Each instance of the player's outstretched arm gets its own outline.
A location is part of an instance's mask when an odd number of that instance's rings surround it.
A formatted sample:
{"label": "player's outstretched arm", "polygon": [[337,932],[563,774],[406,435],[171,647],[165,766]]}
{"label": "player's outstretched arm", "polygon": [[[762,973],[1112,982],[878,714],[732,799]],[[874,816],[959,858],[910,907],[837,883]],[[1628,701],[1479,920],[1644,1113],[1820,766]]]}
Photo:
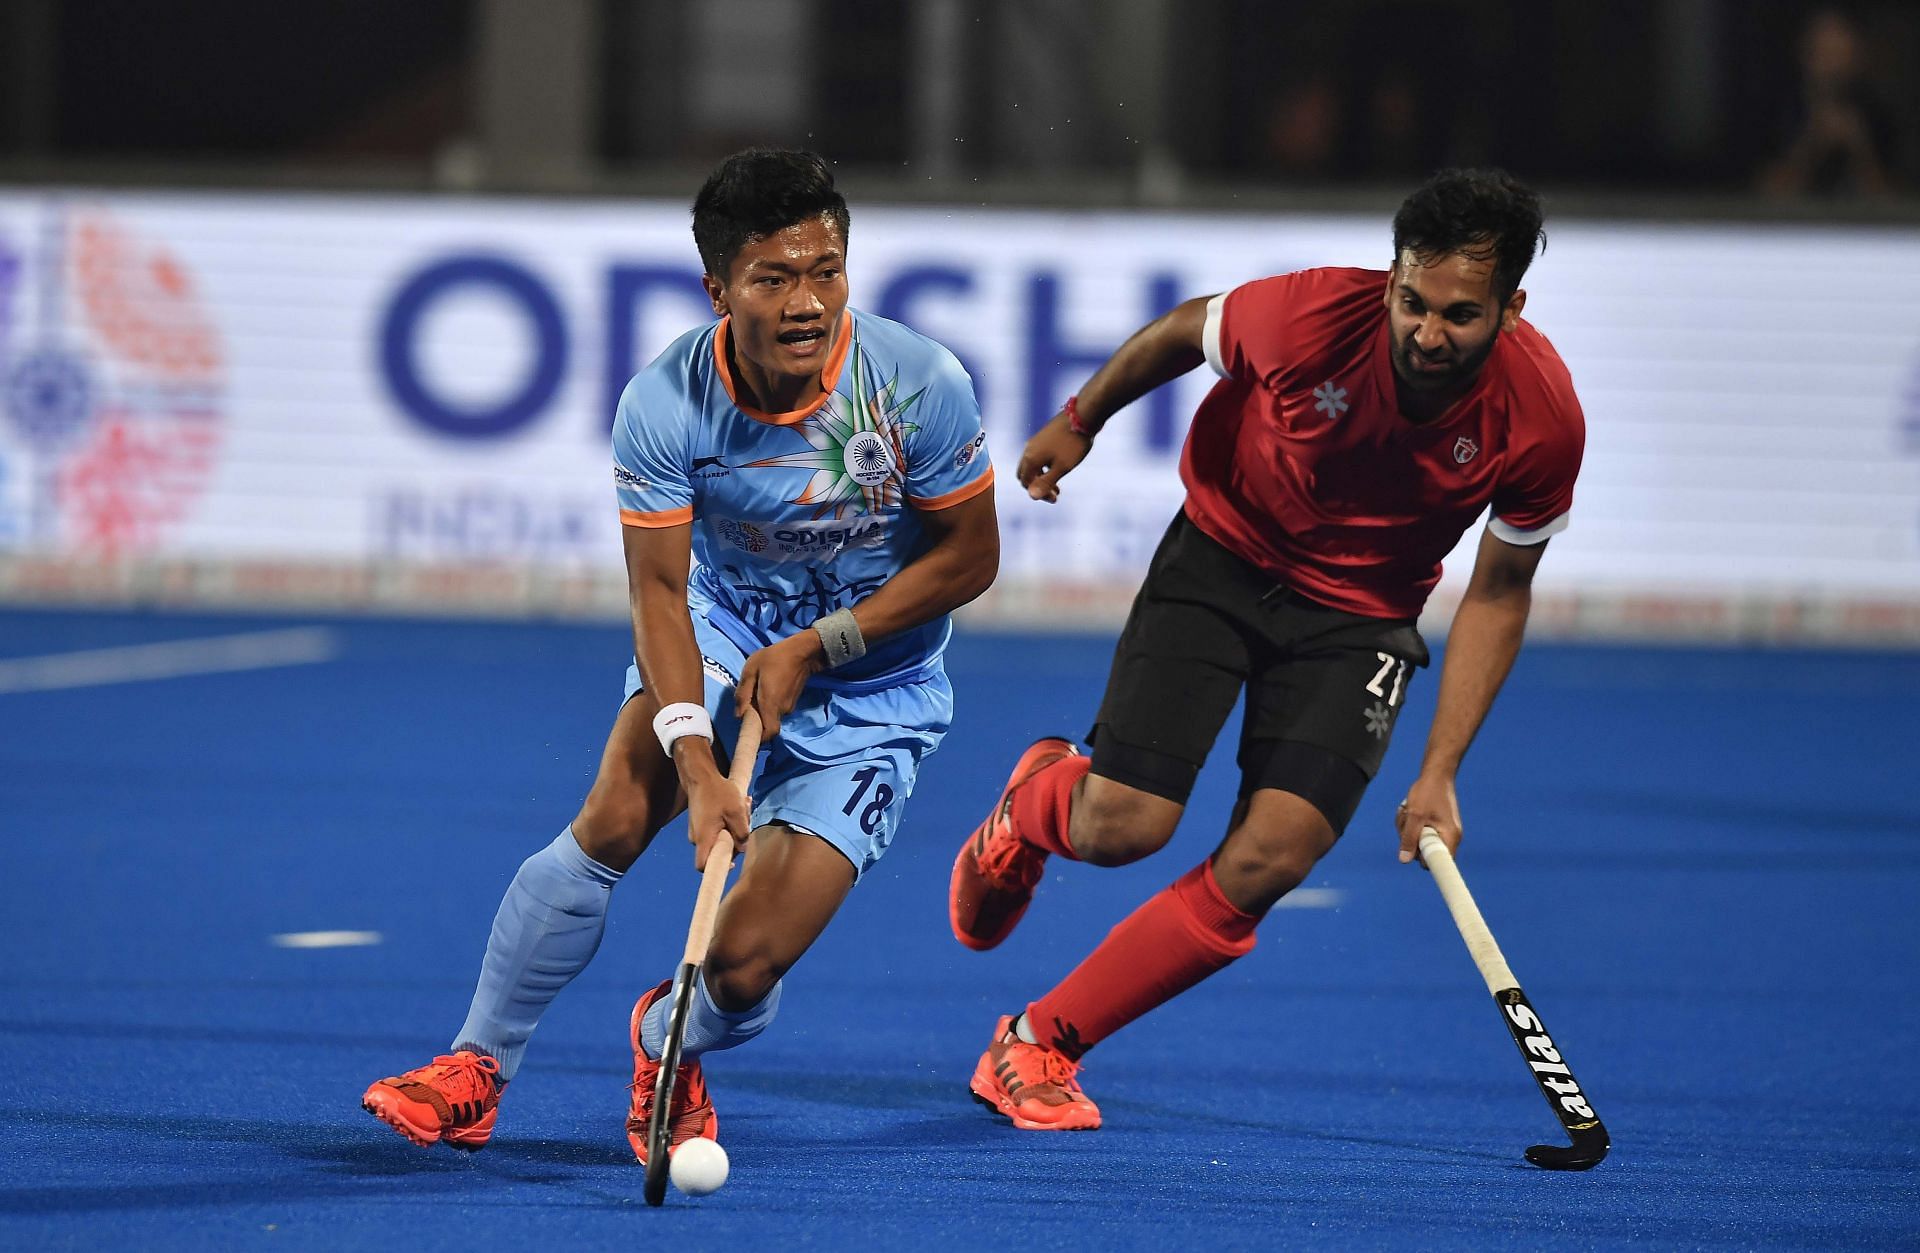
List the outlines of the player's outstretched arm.
{"label": "player's outstretched arm", "polygon": [[[665,527],[623,526],[636,659],[646,692],[662,707],[680,702],[704,706],[703,666],[687,603],[687,582],[691,552],[691,523]],[[710,738],[687,734],[673,742],[672,761],[687,796],[690,840],[694,846],[696,870],[703,867],[711,844],[725,834],[743,849],[749,832],[749,815],[744,797],[719,771]]]}
{"label": "player's outstretched arm", "polygon": [[[975,599],[993,583],[999,564],[999,535],[992,491],[987,489],[953,506],[919,513],[929,546],[851,610],[861,635],[869,646],[888,635],[931,621]],[[748,657],[737,691],[738,707],[744,711],[749,702],[759,711],[770,737],[782,717],[794,707],[807,680],[825,667],[824,644],[815,629],[805,629]]]}
{"label": "player's outstretched arm", "polygon": [[1059,480],[1074,469],[1089,453],[1093,437],[1112,415],[1148,392],[1199,366],[1205,359],[1203,339],[1207,305],[1212,296],[1190,299],[1136,332],[1093,374],[1074,399],[1077,415],[1064,408],[1029,440],[1017,468],[1017,477],[1032,499],[1053,502],[1059,498]]}
{"label": "player's outstretched arm", "polygon": [[1438,699],[1420,771],[1397,815],[1401,862],[1414,860],[1422,828],[1432,828],[1452,852],[1458,848],[1463,832],[1454,783],[1460,763],[1511,668],[1520,647],[1530,607],[1532,581],[1547,543],[1514,545],[1497,538],[1490,529],[1482,534],[1470,583],[1449,629]]}

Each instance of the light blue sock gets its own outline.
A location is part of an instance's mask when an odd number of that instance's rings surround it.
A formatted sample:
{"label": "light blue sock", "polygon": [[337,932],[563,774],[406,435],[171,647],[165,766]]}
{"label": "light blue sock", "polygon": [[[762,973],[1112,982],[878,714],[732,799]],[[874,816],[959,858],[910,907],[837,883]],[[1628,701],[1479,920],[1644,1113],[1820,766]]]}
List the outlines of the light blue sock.
{"label": "light blue sock", "polygon": [[[724,1012],[713,1001],[702,970],[697,976],[682,1049],[683,1059],[691,1060],[706,1052],[733,1048],[750,1040],[764,1031],[776,1015],[781,997],[782,982],[777,982],[758,1004],[737,1013]],[[663,996],[650,1007],[641,1024],[641,1042],[648,1055],[657,1059],[663,1050],[672,996]]]}
{"label": "light blue sock", "polygon": [[552,843],[522,862],[496,913],[476,991],[454,1047],[488,1053],[498,1061],[502,1081],[512,1078],[538,1020],[556,995],[592,959],[602,939],[611,888],[622,876],[585,855],[569,825]]}

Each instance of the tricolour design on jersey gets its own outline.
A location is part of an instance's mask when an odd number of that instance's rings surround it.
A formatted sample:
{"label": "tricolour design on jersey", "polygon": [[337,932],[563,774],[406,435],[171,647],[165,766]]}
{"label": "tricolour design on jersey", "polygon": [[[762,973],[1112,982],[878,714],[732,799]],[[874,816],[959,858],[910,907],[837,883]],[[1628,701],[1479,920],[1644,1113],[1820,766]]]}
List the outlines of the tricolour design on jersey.
{"label": "tricolour design on jersey", "polygon": [[900,504],[906,468],[904,438],[920,428],[904,419],[925,393],[924,387],[903,398],[898,397],[898,373],[878,384],[873,378],[856,327],[850,355],[853,377],[849,396],[834,392],[817,412],[789,428],[806,441],[810,450],[751,461],[742,469],[777,468],[811,469],[815,472],[791,503],[815,506],[814,518],[844,517],[851,512],[873,513]]}
{"label": "tricolour design on jersey", "polygon": [[[897,322],[848,310],[822,383],[826,390],[807,409],[769,417],[738,405],[727,366],[726,321],[685,334],[627,385],[613,427],[614,460],[630,475],[616,484],[623,521],[632,527],[691,525],[693,565],[688,602],[747,655],[868,597],[926,548],[921,514],[957,506],[991,488],[992,472],[971,382],[950,352]],[[950,625],[941,617],[872,642],[865,657],[834,674],[835,682],[916,681],[936,671]]]}

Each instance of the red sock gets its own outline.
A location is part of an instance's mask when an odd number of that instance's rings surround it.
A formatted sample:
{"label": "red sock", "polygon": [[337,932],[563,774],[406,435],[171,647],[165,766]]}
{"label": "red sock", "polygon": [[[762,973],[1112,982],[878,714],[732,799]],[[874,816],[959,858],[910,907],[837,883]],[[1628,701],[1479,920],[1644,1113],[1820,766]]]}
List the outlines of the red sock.
{"label": "red sock", "polygon": [[1069,821],[1073,790],[1090,768],[1090,758],[1074,753],[1061,758],[1036,772],[1013,793],[1010,814],[1013,830],[1024,841],[1046,852],[1078,860],[1068,840]]}
{"label": "red sock", "polygon": [[1122,920],[1062,983],[1027,1008],[1029,1026],[1038,1040],[1074,1058],[1130,1022],[1210,976],[1253,948],[1258,918],[1241,912],[1223,896],[1209,862],[1203,862]]}

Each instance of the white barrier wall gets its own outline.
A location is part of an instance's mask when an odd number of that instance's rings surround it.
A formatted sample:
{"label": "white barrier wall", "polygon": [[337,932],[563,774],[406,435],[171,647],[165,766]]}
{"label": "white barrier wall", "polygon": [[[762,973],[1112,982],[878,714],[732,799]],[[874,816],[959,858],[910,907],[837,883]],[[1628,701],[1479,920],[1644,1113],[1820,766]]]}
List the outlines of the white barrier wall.
{"label": "white barrier wall", "polygon": [[[0,598],[362,603],[440,609],[619,613],[623,604],[607,432],[613,400],[632,370],[707,312],[683,205],[321,197],[0,193]],[[1554,220],[1549,248],[1528,278],[1528,314],[1567,358],[1588,415],[1589,445],[1570,530],[1553,542],[1539,581],[1538,623],[1560,631],[1920,640],[1920,231],[1620,225]],[[952,347],[977,380],[1002,481],[1003,580],[977,617],[1058,624],[1113,620],[1181,495],[1175,464],[1186,417],[1211,377],[1203,370],[1121,415],[1055,508],[1031,504],[1010,488],[1021,442],[1127,332],[1181,298],[1306,264],[1384,264],[1390,255],[1385,218],[1040,213],[855,207],[849,268],[856,306],[907,321]],[[1470,550],[1462,548],[1435,604],[1458,594]]]}

